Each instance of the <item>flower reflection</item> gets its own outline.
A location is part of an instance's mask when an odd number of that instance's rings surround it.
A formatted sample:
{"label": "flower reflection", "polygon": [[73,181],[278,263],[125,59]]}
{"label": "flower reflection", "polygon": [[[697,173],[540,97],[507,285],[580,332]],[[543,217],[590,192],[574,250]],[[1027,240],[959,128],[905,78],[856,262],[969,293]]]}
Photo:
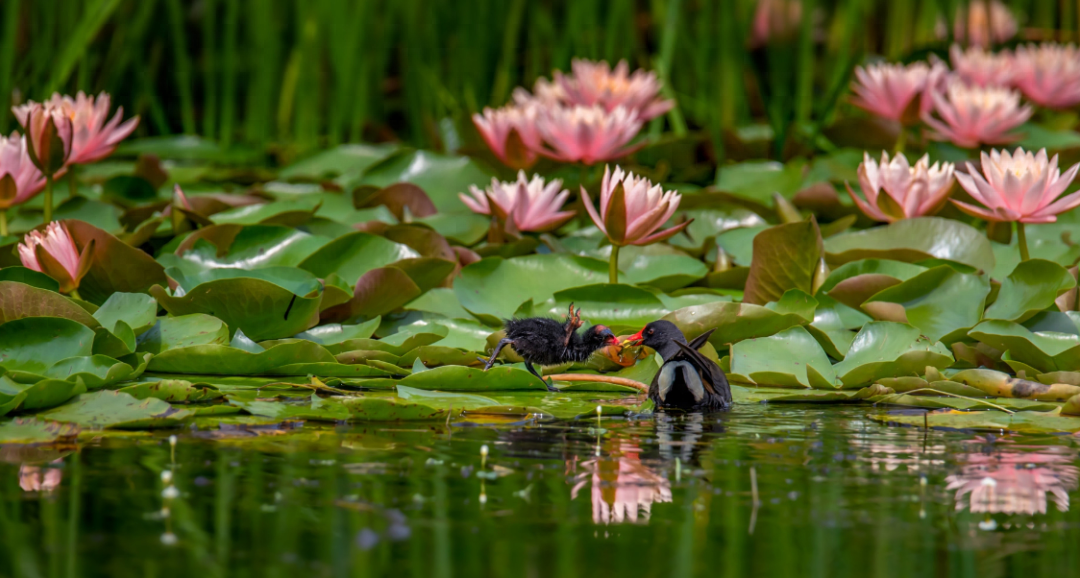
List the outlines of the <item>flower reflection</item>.
{"label": "flower reflection", "polygon": [[[62,470],[57,467],[36,465],[24,463],[20,466],[19,475],[19,484],[22,490],[26,492],[42,492],[49,493],[56,489],[60,484],[62,480]],[[63,460],[55,460],[52,464],[60,464]]]}
{"label": "flower reflection", "polygon": [[1073,464],[1078,452],[1061,447],[1041,447],[1036,451],[1023,451],[1033,449],[1028,446],[1012,446],[1005,450],[978,451],[966,454],[960,471],[947,477],[948,490],[956,489],[957,510],[968,509],[974,513],[1043,514],[1047,512],[1048,499],[1052,499],[1058,510],[1063,512],[1069,509],[1068,492],[1077,488],[1080,477],[1080,469]]}
{"label": "flower reflection", "polygon": [[576,499],[580,490],[591,481],[591,498],[594,524],[627,523],[645,523],[650,519],[652,503],[672,502],[672,495],[669,481],[661,475],[648,467],[640,459],[640,448],[632,442],[620,441],[608,456],[585,461],[579,465],[586,471],[576,476],[571,498]]}

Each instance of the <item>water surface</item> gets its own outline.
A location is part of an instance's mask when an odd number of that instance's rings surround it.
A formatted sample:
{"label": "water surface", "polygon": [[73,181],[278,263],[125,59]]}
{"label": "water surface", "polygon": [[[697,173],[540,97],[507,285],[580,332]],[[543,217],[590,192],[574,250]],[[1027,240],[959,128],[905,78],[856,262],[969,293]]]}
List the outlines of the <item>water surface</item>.
{"label": "water surface", "polygon": [[1008,436],[881,426],[864,416],[886,410],[872,407],[748,404],[724,414],[550,422],[460,419],[450,425],[423,423],[346,426],[319,424],[213,426],[163,433],[104,434],[68,448],[0,447],[0,576],[259,576],[582,576],[1068,576],[1080,574],[1080,517],[1070,503],[1077,493],[1080,460],[1073,436]]}

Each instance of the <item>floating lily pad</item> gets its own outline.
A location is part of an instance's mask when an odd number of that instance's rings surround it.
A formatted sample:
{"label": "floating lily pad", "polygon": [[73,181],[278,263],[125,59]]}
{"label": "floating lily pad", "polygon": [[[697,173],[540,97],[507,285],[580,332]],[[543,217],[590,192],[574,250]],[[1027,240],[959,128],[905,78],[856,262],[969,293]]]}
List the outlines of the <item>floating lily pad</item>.
{"label": "floating lily pad", "polygon": [[73,424],[33,419],[14,419],[0,424],[0,444],[48,444],[60,442],[73,442],[81,429]]}
{"label": "floating lily pad", "polygon": [[64,403],[70,399],[87,391],[86,386],[81,382],[67,381],[60,379],[43,379],[32,384],[19,383],[9,379],[5,376],[0,376],[0,393],[11,395],[22,394],[20,403],[11,411],[26,412],[50,408]]}
{"label": "floating lily pad", "polygon": [[1040,433],[1075,432],[1080,431],[1080,417],[1067,416],[1061,415],[1057,412],[1039,412],[1027,411],[1010,414],[998,411],[971,411],[946,410],[938,412],[930,412],[924,415],[916,415],[892,413],[869,414],[869,419],[883,423],[907,425],[917,427],[939,427],[970,430],[981,430],[994,432],[1007,431],[1022,433]]}
{"label": "floating lily pad", "polygon": [[222,393],[208,384],[194,383],[184,380],[158,380],[140,383],[120,389],[119,392],[126,393],[139,400],[152,398],[175,403],[187,403],[209,401],[224,397]]}
{"label": "floating lily pad", "polygon": [[950,343],[966,336],[967,331],[981,320],[985,301],[990,289],[989,281],[983,276],[962,273],[945,264],[922,272],[900,283],[875,294],[862,304],[862,309],[877,319],[911,324],[932,340]]}
{"label": "floating lily pad", "polygon": [[502,320],[512,317],[521,304],[531,299],[536,304],[552,297],[555,292],[580,286],[608,282],[608,264],[595,259],[562,254],[546,254],[504,259],[497,257],[489,257],[463,268],[460,276],[455,280],[453,289],[463,307],[485,323],[495,326],[502,325]]}
{"label": "floating lily pad", "polygon": [[444,155],[427,151],[413,150],[405,150],[393,155],[368,169],[362,179],[362,183],[381,187],[385,187],[398,182],[407,182],[415,184],[422,188],[440,212],[466,212],[457,195],[468,190],[469,185],[485,186],[491,180],[491,175],[479,168],[477,164],[468,157]]}
{"label": "floating lily pad", "polygon": [[417,258],[421,256],[417,251],[405,245],[391,241],[382,237],[362,232],[356,232],[335,239],[310,255],[299,264],[300,268],[309,271],[319,278],[325,278],[334,272],[350,285],[354,285],[366,272],[406,259]]}
{"label": "floating lily pad", "polygon": [[954,360],[947,348],[939,342],[932,342],[921,336],[919,329],[905,324],[883,321],[868,323],[856,336],[844,360],[834,365],[834,370],[845,388],[862,387],[883,378],[922,374],[928,365],[940,369],[949,367]]}
{"label": "floating lily pad", "polygon": [[814,276],[823,252],[821,236],[816,221],[811,220],[780,225],[762,231],[755,236],[753,242],[753,256],[743,302],[760,305],[779,300],[789,289],[797,289],[809,294],[813,293]]}
{"label": "floating lily pad", "polygon": [[83,382],[89,390],[98,389],[105,386],[124,381],[135,379],[145,371],[150,359],[150,354],[144,354],[140,357],[136,357],[137,365],[133,366],[104,355],[72,357],[61,360],[50,367],[44,375],[51,378]]}
{"label": "floating lily pad", "polygon": [[292,180],[320,181],[334,178],[340,182],[350,184],[359,177],[365,170],[393,153],[395,146],[383,144],[376,145],[348,143],[311,155],[296,162],[281,170],[278,176],[282,179]]}
{"label": "floating lily pad", "polygon": [[1054,332],[1034,332],[1020,324],[999,320],[989,320],[981,323],[972,329],[968,334],[973,338],[995,349],[1008,352],[1010,358],[1024,363],[1036,369],[1039,373],[1058,371],[1071,371],[1080,370],[1080,337],[1070,334]]}
{"label": "floating lily pad", "polygon": [[229,328],[219,318],[198,313],[173,317],[160,318],[155,325],[138,339],[137,351],[157,354],[170,349],[199,345],[227,345],[229,341]]}
{"label": "floating lily pad", "polygon": [[295,268],[276,267],[247,271],[232,269],[211,269],[192,280],[181,276],[178,282],[191,284],[198,283],[182,296],[171,296],[160,286],[152,288],[151,294],[172,315],[208,314],[220,318],[232,328],[241,330],[252,339],[260,341],[290,336],[310,328],[318,323],[321,285],[309,273]]}
{"label": "floating lily pad", "polygon": [[731,349],[731,373],[745,376],[756,385],[800,388],[811,387],[825,389],[836,389],[836,375],[826,354],[816,340],[802,327],[796,326],[771,336],[744,340],[734,344]]}
{"label": "floating lily pad", "polygon": [[1039,259],[1032,259],[1019,264],[1003,282],[996,301],[986,310],[985,318],[1021,322],[1026,321],[1038,312],[1053,306],[1057,297],[1076,286],[1076,281],[1064,267],[1050,261]]}
{"label": "floating lily pad", "polygon": [[168,349],[155,356],[150,362],[149,370],[162,373],[186,373],[202,375],[258,375],[265,374],[274,369],[293,364],[324,363],[337,363],[333,355],[324,346],[308,341],[299,340],[280,344],[259,353],[253,353],[221,345],[197,345]]}
{"label": "floating lily pad", "polygon": [[709,329],[717,328],[709,341],[718,348],[750,338],[769,336],[795,326],[809,324],[813,319],[816,300],[798,290],[788,292],[770,308],[751,304],[728,302],[718,302],[688,307],[671,312],[662,318],[677,324],[689,340]]}
{"label": "floating lily pad", "polygon": [[47,275],[43,273],[21,266],[12,266],[0,269],[0,281],[12,281],[22,283],[34,287],[55,292],[59,292],[59,283]]}
{"label": "floating lily pad", "polygon": [[91,355],[94,338],[94,332],[83,324],[67,319],[52,317],[28,317],[7,322],[0,326],[0,366],[11,371],[18,371],[42,375],[51,367],[61,360],[73,357]]}
{"label": "floating lily pad", "polygon": [[836,235],[824,241],[829,263],[840,264],[867,258],[889,259],[914,263],[932,258],[946,259],[969,265],[985,272],[991,272],[994,267],[994,255],[989,241],[983,233],[974,228],[959,221],[937,217],[918,217],[860,231]]}
{"label": "floating lily pad", "polygon": [[137,400],[129,394],[113,391],[99,391],[94,393],[82,394],[67,404],[38,414],[39,419],[73,423],[83,427],[99,428],[142,429],[175,427],[192,414],[188,411],[175,408],[166,402],[156,399]]}
{"label": "floating lily pad", "polygon": [[546,391],[545,386],[534,376],[526,370],[506,366],[494,367],[486,372],[479,368],[456,366],[442,366],[411,375],[401,380],[399,384],[418,389],[452,391],[471,391],[528,390]]}
{"label": "floating lily pad", "polygon": [[97,328],[100,324],[92,315],[73,301],[55,292],[15,281],[0,281],[0,324],[27,317],[58,317],[72,320],[91,328]]}

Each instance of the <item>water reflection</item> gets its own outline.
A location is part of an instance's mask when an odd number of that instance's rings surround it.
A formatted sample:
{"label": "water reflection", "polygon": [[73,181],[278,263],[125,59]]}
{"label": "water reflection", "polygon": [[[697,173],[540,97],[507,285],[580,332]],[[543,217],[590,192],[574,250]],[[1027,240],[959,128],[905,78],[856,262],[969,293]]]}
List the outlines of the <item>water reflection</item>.
{"label": "water reflection", "polygon": [[1025,446],[984,440],[980,438],[972,441],[978,447],[960,458],[963,464],[959,472],[946,477],[947,490],[956,490],[956,509],[989,514],[999,513],[1032,515],[1046,513],[1050,498],[1061,513],[1069,510],[1069,491],[1077,489],[1080,471],[1073,463],[1077,458],[1077,450],[1061,446]]}
{"label": "water reflection", "polygon": [[576,499],[581,489],[591,483],[592,518],[595,524],[648,523],[653,503],[672,502],[671,484],[663,475],[644,464],[640,459],[641,449],[635,442],[623,440],[609,444],[608,455],[584,461],[579,464],[570,461],[567,468],[573,471],[579,468],[585,471],[574,477],[575,484],[571,491],[571,499]]}
{"label": "water reflection", "polygon": [[62,458],[45,465],[41,465],[25,463],[20,466],[19,473],[19,484],[21,489],[26,492],[40,492],[49,493],[56,489],[62,481],[63,473],[59,466],[62,462]]}

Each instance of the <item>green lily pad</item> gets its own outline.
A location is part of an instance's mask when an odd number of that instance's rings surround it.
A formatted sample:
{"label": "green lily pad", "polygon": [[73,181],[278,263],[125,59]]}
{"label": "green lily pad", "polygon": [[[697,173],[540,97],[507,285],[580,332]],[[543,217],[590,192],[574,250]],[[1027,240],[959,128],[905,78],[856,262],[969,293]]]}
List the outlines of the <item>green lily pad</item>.
{"label": "green lily pad", "polygon": [[178,248],[176,254],[166,260],[167,254],[158,258],[166,267],[177,266],[177,260],[186,261],[197,270],[222,267],[229,268],[252,269],[279,266],[295,266],[331,240],[326,237],[309,234],[290,227],[273,225],[241,225],[227,224],[204,227],[188,236]]}
{"label": "green lily pad", "polygon": [[931,412],[924,415],[916,415],[892,413],[869,414],[867,418],[882,423],[907,425],[917,427],[939,427],[970,430],[982,430],[996,433],[1002,431],[1036,434],[1067,432],[1071,433],[1080,431],[1080,417],[1067,416],[1061,415],[1057,412],[1042,412],[1026,411],[1009,414],[998,411],[967,411],[946,410],[938,412]]}
{"label": "green lily pad", "polygon": [[435,288],[427,292],[405,305],[404,309],[438,314],[451,319],[472,319],[471,315],[462,307],[452,288]]}
{"label": "green lily pad", "polygon": [[716,188],[749,199],[771,205],[771,196],[775,191],[786,197],[790,197],[802,188],[804,180],[803,171],[804,167],[803,163],[793,162],[786,165],[773,161],[751,161],[724,166],[717,172]]}
{"label": "green lily pad", "polygon": [[996,301],[986,310],[985,318],[1021,322],[1026,321],[1038,312],[1053,306],[1057,297],[1076,286],[1076,281],[1063,266],[1050,261],[1039,259],[1032,259],[1019,264],[1003,282]]}
{"label": "green lily pad", "polygon": [[418,258],[422,256],[415,250],[405,245],[391,241],[382,237],[362,232],[356,232],[335,239],[310,255],[299,264],[300,268],[309,271],[319,278],[324,278],[335,272],[350,285],[355,285],[362,275],[370,271],[406,259]]}
{"label": "green lily pad", "polygon": [[550,316],[563,319],[567,314],[571,303],[580,308],[582,318],[592,324],[602,324],[610,326],[626,325],[640,327],[669,313],[663,302],[652,291],[624,284],[613,285],[604,283],[562,290],[555,293],[553,306],[545,312]]}
{"label": "green lily pad", "polygon": [[318,199],[301,199],[290,201],[275,201],[267,203],[241,206],[217,213],[211,216],[210,220],[215,224],[264,225],[275,225],[298,226],[308,222],[315,214],[319,207]]}
{"label": "green lily pad", "polygon": [[501,405],[499,401],[488,397],[472,394],[418,389],[399,384],[396,388],[398,398],[434,407],[451,408],[461,410],[473,410],[481,408]]}
{"label": "green lily pad", "polygon": [[34,444],[50,444],[60,442],[70,442],[75,440],[80,430],[78,426],[73,424],[33,419],[14,419],[0,424],[0,444],[21,444],[25,445]]}
{"label": "green lily pad", "polygon": [[771,336],[740,341],[731,346],[731,373],[748,377],[751,383],[759,385],[785,387],[812,387],[822,389],[835,389],[837,385],[835,372],[825,352],[811,334],[801,326],[796,326]]}
{"label": "green lily pad", "polygon": [[984,276],[962,273],[945,264],[922,272],[897,285],[888,288],[872,296],[862,305],[862,309],[877,319],[911,324],[921,330],[923,334],[932,340],[950,343],[966,336],[967,331],[981,320],[985,301],[991,289],[988,281]]}
{"label": "green lily pad", "polygon": [[876,385],[853,390],[830,390],[820,389],[794,390],[786,388],[762,387],[745,387],[737,385],[731,385],[734,403],[758,403],[762,402],[777,403],[858,403],[866,401],[872,401],[881,396],[891,393],[889,389]]}
{"label": "green lily pad", "polygon": [[933,342],[921,337],[919,329],[906,324],[884,321],[867,323],[855,338],[844,360],[834,365],[834,370],[846,389],[865,386],[883,378],[922,374],[928,366],[942,369],[950,366],[954,360],[948,349],[939,342]]}
{"label": "green lily pad", "polygon": [[187,403],[208,401],[222,398],[223,394],[215,388],[206,383],[194,383],[184,380],[158,380],[140,383],[120,389],[119,392],[126,393],[139,400],[152,398],[174,403]]}
{"label": "green lily pad", "polygon": [[745,288],[744,302],[761,305],[778,300],[790,289],[797,289],[809,294],[813,293],[814,276],[823,252],[821,236],[816,221],[811,220],[779,225],[762,231],[755,236],[753,242],[753,258]]}
{"label": "green lily pad", "polygon": [[136,351],[157,354],[170,349],[199,345],[226,345],[230,342],[228,326],[218,318],[208,315],[196,313],[174,317],[160,318],[155,325],[138,339]]}
{"label": "green lily pad", "polygon": [[166,402],[156,399],[137,400],[129,394],[113,391],[99,391],[80,395],[67,404],[38,414],[39,419],[73,423],[83,427],[102,428],[138,429],[175,427],[192,414],[188,411],[175,408]]}
{"label": "green lily pad", "polygon": [[55,317],[27,317],[5,323],[0,326],[0,366],[10,371],[18,371],[42,375],[56,363],[66,358],[91,355],[95,333],[83,324],[67,319]]}
{"label": "green lily pad", "polygon": [[468,190],[469,185],[485,186],[491,180],[491,175],[484,171],[468,157],[444,155],[428,151],[414,150],[404,150],[387,158],[367,170],[360,182],[380,187],[386,187],[397,182],[408,182],[417,185],[424,190],[440,213],[457,212],[465,212],[465,208],[457,195]]}
{"label": "green lily pad", "polygon": [[93,315],[104,327],[111,328],[115,326],[117,321],[122,321],[137,334],[143,333],[156,323],[157,303],[151,296],[141,293],[123,293],[119,292],[111,295]]}
{"label": "green lily pad", "polygon": [[399,385],[427,390],[460,391],[474,391],[527,390],[546,391],[545,386],[534,376],[526,370],[507,366],[497,366],[485,372],[482,368],[455,366],[442,366],[418,373],[414,373],[400,381]]}
{"label": "green lily pad", "polygon": [[22,283],[34,287],[54,292],[59,292],[59,283],[47,275],[43,273],[21,266],[11,266],[0,269],[0,282],[5,281],[10,281]]}
{"label": "green lily pad", "polygon": [[337,364],[333,354],[321,345],[309,341],[298,340],[272,346],[260,353],[253,353],[222,345],[196,345],[169,349],[157,354],[150,362],[148,370],[161,373],[185,373],[203,375],[263,375],[275,369],[294,364],[328,363]]}
{"label": "green lily pad", "polygon": [[15,281],[0,281],[0,324],[28,317],[55,317],[73,320],[90,328],[96,328],[101,324],[88,312],[73,301],[55,292]]}
{"label": "green lily pad", "polygon": [[319,320],[320,293],[321,285],[308,273],[299,269],[283,267],[275,267],[248,271],[233,269],[211,269],[191,280],[179,274],[178,283],[196,284],[181,296],[171,296],[160,286],[152,288],[151,293],[164,309],[174,316],[204,313],[220,318],[232,328],[241,330],[252,339],[259,341],[290,336],[315,326]]}
{"label": "green lily pad", "polygon": [[5,376],[0,376],[0,393],[8,395],[15,395],[22,394],[22,400],[13,411],[20,412],[26,412],[50,408],[64,403],[70,399],[87,391],[86,386],[81,382],[67,381],[60,379],[43,379],[32,384],[22,384],[9,379]]}
{"label": "green lily pad", "polygon": [[619,265],[626,283],[651,286],[664,291],[670,291],[685,287],[707,276],[708,270],[704,263],[697,259],[684,254],[656,255],[641,254],[637,256],[628,266]]}
{"label": "green lily pad", "polygon": [[99,355],[72,357],[61,360],[54,364],[43,374],[47,377],[74,382],[83,382],[90,391],[109,385],[138,378],[148,366],[150,355],[144,354],[138,360],[135,367],[128,364],[104,355]]}
{"label": "green lily pad", "polygon": [[414,221],[430,226],[435,231],[450,241],[468,247],[473,246],[485,238],[490,227],[490,218],[482,215],[458,213],[438,213]]}
{"label": "green lily pad", "polygon": [[841,264],[867,258],[889,259],[914,263],[932,258],[945,259],[969,265],[985,272],[991,272],[994,267],[994,255],[989,241],[983,233],[974,228],[959,221],[937,217],[918,217],[860,231],[836,235],[824,241],[829,264]]}
{"label": "green lily pad", "polygon": [[1020,324],[1001,320],[987,320],[974,327],[969,333],[971,337],[995,349],[1008,352],[1010,358],[1024,363],[1036,369],[1040,373],[1059,371],[1071,371],[1080,370],[1080,338],[1072,334],[1053,332],[1034,332]]}
{"label": "green lily pad", "polygon": [[512,317],[521,304],[531,299],[535,304],[553,297],[555,292],[580,286],[608,282],[608,264],[595,259],[563,254],[545,254],[505,259],[498,257],[489,257],[463,268],[459,277],[455,280],[453,289],[463,307],[485,323],[495,326],[502,325],[502,320]]}
{"label": "green lily pad", "polygon": [[689,340],[710,329],[716,328],[709,341],[718,349],[745,339],[768,336],[798,325],[806,325],[813,321],[816,302],[812,297],[796,289],[788,292],[777,302],[768,307],[757,305],[722,301],[682,308],[667,314],[663,318],[676,324]]}
{"label": "green lily pad", "polygon": [[367,169],[394,152],[395,145],[380,144],[376,145],[350,143],[339,145],[334,148],[319,152],[295,162],[279,172],[278,177],[287,180],[321,181],[329,179],[334,179],[341,183],[351,184]]}
{"label": "green lily pad", "polygon": [[333,324],[321,325],[295,335],[293,339],[304,339],[328,346],[329,345],[338,344],[351,339],[366,339],[371,337],[379,326],[381,321],[381,317],[377,317],[361,324],[351,325]]}

